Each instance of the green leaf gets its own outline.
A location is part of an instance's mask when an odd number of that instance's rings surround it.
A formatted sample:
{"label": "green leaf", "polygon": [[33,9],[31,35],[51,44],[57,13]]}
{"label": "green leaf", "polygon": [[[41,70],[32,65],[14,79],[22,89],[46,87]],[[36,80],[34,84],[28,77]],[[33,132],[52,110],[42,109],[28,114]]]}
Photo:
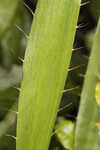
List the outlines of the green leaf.
{"label": "green leaf", "polygon": [[97,123],[100,123],[100,108],[96,101],[96,86],[98,82],[99,81],[98,76],[100,73],[100,20],[97,29],[96,34],[94,38],[93,49],[92,47],[91,55],[89,61],[89,63],[87,71],[85,78],[85,80],[81,97],[81,102],[79,110],[78,118],[76,128],[75,148],[75,150],[99,150],[100,148],[100,141],[99,128],[97,127]]}
{"label": "green leaf", "polygon": [[23,69],[23,78],[21,92],[19,100],[19,111],[18,115],[17,136],[17,150],[47,150],[48,148],[52,131],[56,117],[57,112],[61,97],[62,96],[65,82],[69,64],[72,52],[72,49],[77,22],[79,12],[80,4],[80,0],[70,0],[72,1],[64,0],[59,1],[57,0],[39,0],[38,3],[36,12],[34,16],[34,20],[31,31],[26,52]]}
{"label": "green leaf", "polygon": [[58,122],[55,127],[55,131],[59,140],[66,149],[73,150],[74,146],[74,136],[75,124],[71,121],[60,118],[60,120],[58,120]]}

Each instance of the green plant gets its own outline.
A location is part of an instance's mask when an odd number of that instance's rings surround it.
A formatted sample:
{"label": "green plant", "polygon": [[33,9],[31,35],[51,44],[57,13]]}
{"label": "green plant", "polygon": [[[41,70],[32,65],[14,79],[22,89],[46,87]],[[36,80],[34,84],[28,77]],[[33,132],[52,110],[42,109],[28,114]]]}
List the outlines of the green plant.
{"label": "green plant", "polygon": [[[98,76],[100,73],[100,63],[99,59],[100,55],[100,21],[99,21],[97,30],[96,34],[94,38],[93,49],[92,47],[91,55],[90,57],[88,66],[87,71],[85,78],[85,81],[82,92],[80,108],[79,112],[78,117],[76,128],[75,149],[78,150],[95,150],[99,150],[100,144],[99,129],[97,125],[96,124],[100,122],[100,116],[99,118],[100,108],[98,104],[98,100],[96,100],[96,95],[99,93],[96,93],[96,88],[98,81]],[[100,94],[100,90],[99,88],[99,92]]]}
{"label": "green plant", "polygon": [[64,0],[60,1],[56,0],[45,0],[43,1],[39,0],[38,3],[36,12],[34,15],[34,20],[28,42],[28,46],[26,52],[23,69],[23,78],[20,97],[19,100],[19,105],[17,131],[17,150],[33,150],[31,149],[39,150],[44,149],[42,150],[47,150],[48,148],[52,131],[56,117],[57,112],[61,97],[63,93],[64,86],[70,60],[71,56],[74,37],[76,29],[77,21],[80,5],[80,0],[76,1],[74,0],[70,1]]}
{"label": "green plant", "polygon": [[[98,21],[99,16],[100,0],[92,0],[88,1],[84,0],[77,0],[16,0],[16,3],[12,0],[2,0],[0,3],[0,150],[15,150],[17,144],[17,150],[85,150],[100,150],[100,121],[99,117],[100,109],[100,63],[99,58],[100,54],[99,50],[100,28],[100,21]],[[22,85],[20,88],[21,82],[22,80]],[[19,110],[17,108],[19,104]],[[18,121],[15,121],[17,117]],[[25,59],[24,56],[24,51],[25,53]]]}

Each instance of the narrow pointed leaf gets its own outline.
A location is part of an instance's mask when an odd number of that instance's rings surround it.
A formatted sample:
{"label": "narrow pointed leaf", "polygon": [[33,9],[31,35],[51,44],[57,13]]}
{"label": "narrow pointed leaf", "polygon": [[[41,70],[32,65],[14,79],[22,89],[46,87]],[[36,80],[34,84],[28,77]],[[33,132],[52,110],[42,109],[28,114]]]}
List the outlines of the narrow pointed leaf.
{"label": "narrow pointed leaf", "polygon": [[74,38],[77,22],[80,4],[80,0],[60,0],[62,1],[54,0],[39,0],[38,3],[36,12],[34,16],[34,20],[31,31],[26,52],[24,65],[23,68],[23,78],[21,92],[19,100],[18,126],[17,127],[17,150],[47,150],[48,148],[52,131],[56,117],[57,111],[63,91],[65,81],[71,56]]}
{"label": "narrow pointed leaf", "polygon": [[[99,150],[100,148],[100,138],[99,131],[100,129],[98,125],[99,125],[100,121],[100,107],[98,104],[98,100],[96,99],[98,96],[98,90],[96,91],[99,82],[100,66],[100,20],[99,22],[96,34],[94,38],[94,42],[93,46],[87,71],[85,78],[85,80],[81,97],[81,101],[80,108],[79,112],[78,117],[76,128],[76,137],[75,146],[75,150]],[[100,86],[99,88],[99,93],[100,91]],[[99,100],[100,102],[100,99]]]}

